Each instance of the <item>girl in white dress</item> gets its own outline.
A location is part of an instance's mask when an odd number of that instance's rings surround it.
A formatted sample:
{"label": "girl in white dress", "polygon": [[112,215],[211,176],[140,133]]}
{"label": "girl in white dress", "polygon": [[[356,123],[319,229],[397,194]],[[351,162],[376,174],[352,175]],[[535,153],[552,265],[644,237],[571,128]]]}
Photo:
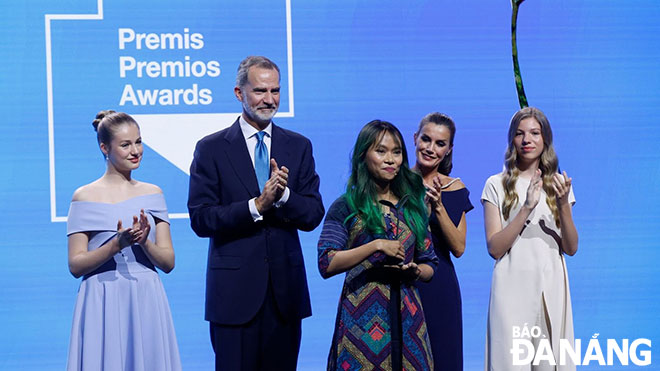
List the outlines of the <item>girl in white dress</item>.
{"label": "girl in white dress", "polygon": [[[578,236],[572,215],[572,206],[575,201],[571,186],[572,178],[558,172],[558,161],[552,143],[552,131],[546,116],[537,108],[528,107],[520,110],[512,118],[509,129],[504,171],[489,178],[486,183],[481,198],[484,209],[485,229],[489,254],[496,260],[493,275],[490,298],[485,362],[487,370],[576,370],[569,358],[560,359],[559,344],[562,338],[573,346],[573,327],[569,285],[564,254],[575,255],[578,247]],[[532,358],[529,362],[514,362],[528,359],[528,353],[515,354],[520,348],[513,349],[515,339],[524,339],[533,344],[536,351],[547,356],[536,366]],[[535,338],[523,331],[525,327],[534,334]],[[529,348],[519,347],[526,352]]]}

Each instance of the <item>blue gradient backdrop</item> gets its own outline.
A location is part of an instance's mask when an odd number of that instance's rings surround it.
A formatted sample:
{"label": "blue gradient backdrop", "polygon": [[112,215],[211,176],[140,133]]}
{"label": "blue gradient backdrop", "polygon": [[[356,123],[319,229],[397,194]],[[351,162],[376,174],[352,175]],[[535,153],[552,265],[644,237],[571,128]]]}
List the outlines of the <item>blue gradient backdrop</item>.
{"label": "blue gradient backdrop", "polygon": [[[467,252],[456,264],[463,295],[465,370],[482,370],[489,289],[493,262],[486,251],[479,195],[488,176],[501,170],[508,120],[518,107],[511,64],[509,0],[451,1],[293,1],[291,5],[295,101],[295,117],[277,119],[279,125],[302,133],[312,139],[325,207],[341,194],[347,180],[349,151],[361,125],[376,117],[396,123],[412,147],[412,135],[420,118],[431,110],[449,113],[457,122],[453,172],[469,187],[475,210],[468,214]],[[578,255],[567,258],[572,294],[576,336],[586,343],[595,332],[602,339],[647,338],[659,347],[660,257],[660,121],[660,2],[655,0],[625,1],[582,0],[527,0],[521,7],[518,29],[520,61],[528,100],[545,111],[553,127],[561,168],[573,177],[577,202],[573,211],[580,236]],[[95,0],[45,1],[3,1],[0,5],[0,260],[0,370],[62,370],[65,365],[74,302],[79,282],[67,272],[66,223],[50,222],[49,165],[44,14],[96,13]],[[209,41],[200,58],[222,60],[223,75],[213,82],[214,105],[124,109],[133,113],[186,113],[234,111],[240,109],[231,92],[236,64],[246,54],[268,54],[285,67],[283,19],[284,1],[219,2],[225,11],[219,13],[217,2],[193,0],[185,9],[179,1],[105,1],[107,27],[133,26],[157,32],[197,26],[223,35],[222,43]],[[101,102],[117,102],[121,85],[115,69],[117,55],[116,38],[104,40],[96,26],[89,21],[53,24],[53,40],[76,38],[74,46],[53,42],[53,54],[59,64],[54,80],[57,89],[55,116],[63,124],[56,137],[58,162],[58,216],[66,214],[71,193],[78,186],[99,177],[104,170],[90,123]],[[195,237],[186,218],[171,221],[177,264],[171,275],[161,274],[171,304],[184,370],[210,370],[214,360],[202,311],[207,241]],[[303,321],[303,336],[299,364],[300,370],[323,370],[329,347],[342,276],[323,281],[316,269],[317,230],[301,234],[315,315]],[[147,146],[143,166],[133,176],[162,186],[172,212],[185,212],[187,176]],[[75,78],[80,72],[65,61],[97,72],[100,80]],[[581,370],[633,369],[638,366],[599,366],[594,362]],[[652,348],[654,362],[646,369],[657,369],[659,349]]]}

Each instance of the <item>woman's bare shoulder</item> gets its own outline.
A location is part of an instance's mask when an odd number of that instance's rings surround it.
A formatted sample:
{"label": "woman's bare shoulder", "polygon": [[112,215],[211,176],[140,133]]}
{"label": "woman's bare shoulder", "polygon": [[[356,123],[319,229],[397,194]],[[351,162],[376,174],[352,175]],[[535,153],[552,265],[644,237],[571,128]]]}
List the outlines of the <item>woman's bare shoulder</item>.
{"label": "woman's bare shoulder", "polygon": [[72,201],[97,201],[99,195],[102,191],[102,187],[99,180],[93,182],[82,186],[76,189],[72,197]]}
{"label": "woman's bare shoulder", "polygon": [[156,194],[160,193],[161,194],[163,193],[162,189],[158,186],[154,184],[143,182],[137,182],[136,187],[137,190],[140,195]]}
{"label": "woman's bare shoulder", "polygon": [[453,178],[449,176],[443,175],[441,175],[442,184],[446,186],[443,186],[443,191],[454,191],[462,189],[466,187],[464,183],[462,182],[460,178]]}

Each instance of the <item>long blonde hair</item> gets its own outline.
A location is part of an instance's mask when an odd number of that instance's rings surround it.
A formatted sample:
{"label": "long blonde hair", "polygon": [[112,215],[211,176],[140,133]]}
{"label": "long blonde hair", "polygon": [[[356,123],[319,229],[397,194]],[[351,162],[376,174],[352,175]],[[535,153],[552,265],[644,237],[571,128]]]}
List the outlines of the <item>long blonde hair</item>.
{"label": "long blonde hair", "polygon": [[519,175],[519,171],[517,166],[518,156],[514,143],[515,136],[521,121],[527,118],[534,118],[540,125],[544,145],[539,161],[539,168],[542,173],[543,190],[546,192],[546,202],[553,215],[557,227],[560,227],[559,213],[556,200],[556,194],[553,188],[553,177],[558,169],[558,160],[553,145],[552,129],[547,118],[542,111],[537,108],[531,107],[525,107],[514,114],[511,120],[508,132],[508,147],[505,156],[505,172],[502,182],[503,187],[505,191],[505,198],[502,204],[502,210],[505,221],[509,218],[511,210],[519,202],[519,198],[515,190],[515,186]]}

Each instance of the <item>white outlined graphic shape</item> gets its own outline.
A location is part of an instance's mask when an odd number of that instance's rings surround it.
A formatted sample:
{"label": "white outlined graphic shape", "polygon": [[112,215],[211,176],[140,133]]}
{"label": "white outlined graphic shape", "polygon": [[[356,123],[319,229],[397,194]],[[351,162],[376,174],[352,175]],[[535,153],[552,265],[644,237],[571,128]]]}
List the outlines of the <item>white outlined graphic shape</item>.
{"label": "white outlined graphic shape", "polygon": [[[140,124],[144,142],[156,152],[183,172],[188,175],[196,142],[204,136],[230,126],[241,113],[233,113],[145,114],[131,114]],[[97,0],[97,14],[45,14],[45,36],[46,58],[48,134],[49,156],[50,206],[51,222],[66,222],[67,216],[57,216],[55,157],[55,143],[52,50],[51,21],[74,21],[87,20],[96,21],[104,19],[103,10],[103,0]],[[278,112],[275,117],[294,117],[294,100],[292,48],[291,13],[290,0],[285,0],[286,12],[286,46],[287,66],[288,112]],[[188,213],[170,213],[170,218],[188,218]],[[194,125],[182,128],[180,122],[194,122]]]}

